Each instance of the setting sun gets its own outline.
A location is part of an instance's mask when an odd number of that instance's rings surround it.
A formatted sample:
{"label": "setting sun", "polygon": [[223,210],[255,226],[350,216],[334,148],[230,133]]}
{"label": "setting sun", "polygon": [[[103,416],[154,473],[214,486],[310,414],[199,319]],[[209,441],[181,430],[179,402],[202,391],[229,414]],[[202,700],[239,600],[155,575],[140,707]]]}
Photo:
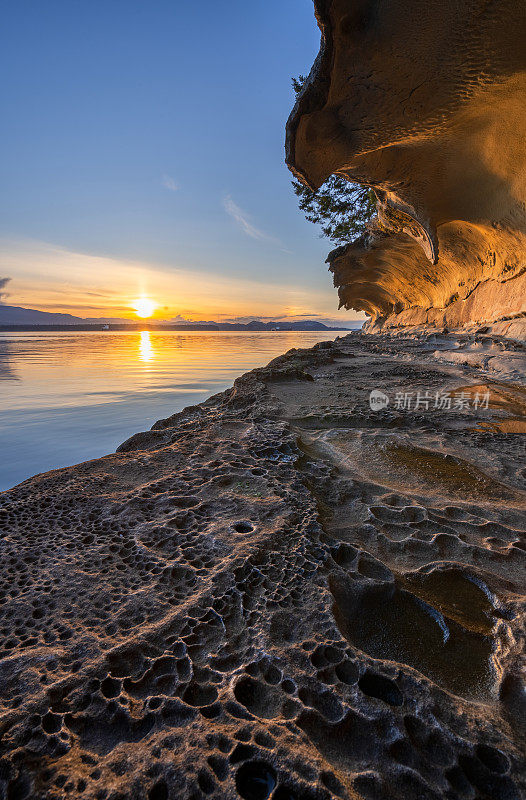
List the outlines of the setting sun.
{"label": "setting sun", "polygon": [[147,298],[142,297],[136,301],[133,307],[139,317],[144,318],[151,317],[156,308],[156,306],[153,301]]}

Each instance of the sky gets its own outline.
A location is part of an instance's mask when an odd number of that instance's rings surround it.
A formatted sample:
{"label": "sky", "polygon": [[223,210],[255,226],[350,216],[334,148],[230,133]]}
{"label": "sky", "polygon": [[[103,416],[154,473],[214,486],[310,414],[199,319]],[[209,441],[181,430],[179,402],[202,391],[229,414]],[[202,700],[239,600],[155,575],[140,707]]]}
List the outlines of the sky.
{"label": "sky", "polygon": [[0,129],[0,302],[87,317],[133,317],[136,298],[149,297],[156,306],[155,316],[162,319],[317,318],[341,323],[364,315],[337,310],[338,300],[324,259],[333,245],[299,211],[284,161],[284,125],[294,101],[290,78],[308,72],[319,48],[319,35],[311,0],[232,0],[227,5],[207,0],[194,4],[171,0],[8,0],[4,6],[0,44],[0,89],[3,119]]}

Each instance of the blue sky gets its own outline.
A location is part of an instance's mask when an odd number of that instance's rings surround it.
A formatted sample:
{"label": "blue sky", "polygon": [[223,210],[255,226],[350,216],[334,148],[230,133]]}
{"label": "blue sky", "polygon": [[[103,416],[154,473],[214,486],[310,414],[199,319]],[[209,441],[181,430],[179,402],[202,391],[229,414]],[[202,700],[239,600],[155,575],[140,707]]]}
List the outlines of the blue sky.
{"label": "blue sky", "polygon": [[284,125],[293,102],[291,77],[309,70],[320,43],[311,0],[190,4],[165,0],[18,0],[5,4],[0,45],[3,121],[0,131],[2,184],[0,277],[10,277],[4,302],[86,315],[123,314],[136,293],[152,295],[162,316],[256,316],[310,313],[343,320],[357,317],[355,313],[337,312],[337,297],[323,261],[332,245],[299,212],[283,157]]}

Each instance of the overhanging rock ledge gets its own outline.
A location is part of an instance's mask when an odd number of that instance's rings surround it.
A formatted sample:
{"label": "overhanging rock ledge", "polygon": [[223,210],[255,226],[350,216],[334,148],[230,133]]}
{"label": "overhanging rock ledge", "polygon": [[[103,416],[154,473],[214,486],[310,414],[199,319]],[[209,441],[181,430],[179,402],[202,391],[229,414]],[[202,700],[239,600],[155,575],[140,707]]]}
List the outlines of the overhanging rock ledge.
{"label": "overhanging rock ledge", "polygon": [[328,259],[342,306],[370,313],[374,329],[411,325],[458,327],[521,318],[526,315],[526,182],[525,178],[526,88],[526,6],[512,0],[414,3],[406,0],[384,3],[362,0],[315,0],[315,11],[322,35],[320,52],[287,124],[286,158],[292,173],[315,189],[334,173],[371,187],[378,198],[378,225],[361,238],[332,252]]}

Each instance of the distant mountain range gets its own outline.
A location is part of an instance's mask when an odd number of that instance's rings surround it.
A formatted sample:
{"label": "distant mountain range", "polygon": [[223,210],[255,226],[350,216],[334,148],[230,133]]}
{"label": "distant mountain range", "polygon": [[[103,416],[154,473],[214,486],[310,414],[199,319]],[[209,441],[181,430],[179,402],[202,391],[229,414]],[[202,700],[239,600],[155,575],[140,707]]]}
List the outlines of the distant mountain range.
{"label": "distant mountain range", "polygon": [[290,331],[312,331],[351,330],[361,327],[361,322],[348,324],[344,327],[330,327],[319,321],[307,320],[298,322],[276,321],[263,322],[256,320],[246,323],[229,323],[209,321],[203,322],[166,322],[146,320],[142,321],[137,321],[121,318],[83,318],[68,314],[45,312],[33,309],[5,305],[0,303],[0,328],[51,328],[56,327],[60,328],[97,329],[107,325],[114,330],[147,328],[152,329],[195,330],[236,330],[269,331],[275,330]]}
{"label": "distant mountain range", "polygon": [[123,323],[127,320],[116,318],[112,320],[108,319],[85,319],[68,314],[44,312],[38,310],[0,304],[0,325],[22,325],[26,324],[33,325],[68,325],[105,324],[111,322]]}

